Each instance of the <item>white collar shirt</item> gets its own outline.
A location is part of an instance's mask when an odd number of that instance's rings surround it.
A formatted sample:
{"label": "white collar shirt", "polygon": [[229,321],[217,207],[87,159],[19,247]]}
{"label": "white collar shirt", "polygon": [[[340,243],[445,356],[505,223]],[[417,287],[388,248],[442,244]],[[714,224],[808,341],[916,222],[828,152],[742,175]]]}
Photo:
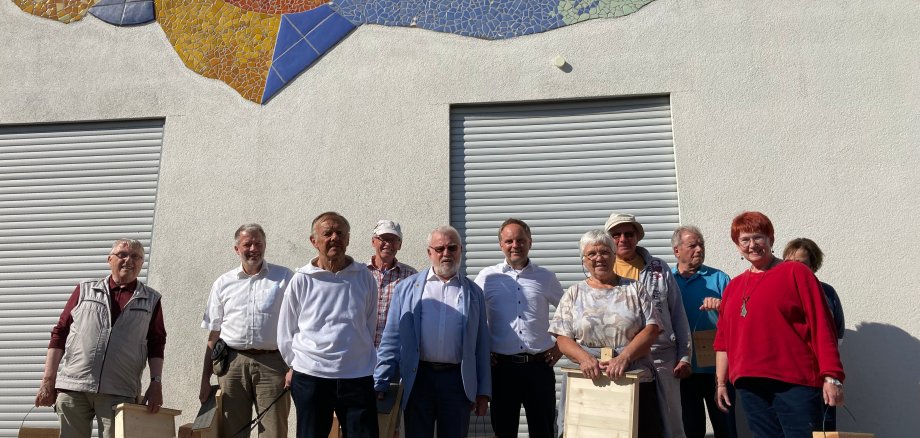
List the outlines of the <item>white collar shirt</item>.
{"label": "white collar shirt", "polygon": [[200,327],[213,331],[219,331],[222,339],[231,347],[237,349],[251,349],[274,350],[278,348],[277,337],[277,329],[283,293],[294,273],[288,268],[264,262],[262,268],[256,275],[247,275],[241,266],[222,275],[213,284]]}
{"label": "white collar shirt", "polygon": [[279,349],[286,363],[296,371],[317,377],[333,379],[346,379],[371,376],[376,364],[376,351],[373,343],[377,320],[377,285],[365,265],[354,261],[342,270],[334,273],[314,266],[312,262],[298,270],[294,275],[284,295],[278,328]]}
{"label": "white collar shirt", "polygon": [[549,332],[550,305],[557,306],[564,292],[555,274],[531,261],[522,270],[516,270],[505,261],[485,268],[477,275],[475,282],[483,289],[489,326],[492,352],[505,355],[511,355],[523,353],[535,354],[552,348],[554,342]]}
{"label": "white collar shirt", "polygon": [[463,291],[457,275],[445,282],[434,273],[433,269],[429,269],[421,299],[420,328],[420,361],[460,364],[462,356],[463,320]]}

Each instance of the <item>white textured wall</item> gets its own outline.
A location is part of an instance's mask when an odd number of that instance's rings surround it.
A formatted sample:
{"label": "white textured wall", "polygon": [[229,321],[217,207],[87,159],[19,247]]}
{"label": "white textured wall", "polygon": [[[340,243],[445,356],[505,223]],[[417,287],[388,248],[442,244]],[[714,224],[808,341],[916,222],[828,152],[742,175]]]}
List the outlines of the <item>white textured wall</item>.
{"label": "white textured wall", "polygon": [[[886,437],[911,436],[919,429],[920,296],[916,286],[913,249],[920,246],[917,197],[920,131],[920,13],[916,1],[778,2],[658,0],[635,14],[621,19],[591,21],[538,35],[489,42],[415,29],[364,26],[354,33],[263,107],[242,99],[226,85],[194,74],[181,63],[157,24],[121,29],[89,17],[70,26],[24,14],[9,1],[0,1],[0,124],[164,117],[166,121],[149,283],[163,292],[169,334],[165,387],[167,404],[185,410],[185,422],[195,413],[199,365],[205,332],[197,327],[211,281],[235,264],[231,233],[241,222],[258,221],[269,230],[269,259],[292,266],[302,266],[314,253],[306,237],[310,219],[323,210],[337,209],[353,222],[352,252],[362,260],[369,256],[369,229],[380,216],[401,220],[407,233],[401,259],[416,265],[424,264],[424,234],[448,218],[449,104],[652,94],[671,94],[682,221],[699,225],[709,237],[709,262],[733,275],[745,268],[727,237],[730,218],[744,209],[762,210],[774,220],[780,245],[792,237],[811,236],[826,250],[826,266],[818,275],[838,289],[846,311],[848,332],[841,349],[847,372],[847,399],[862,428]],[[564,56],[573,68],[567,74],[551,65],[554,56]],[[852,429],[853,421],[841,412],[841,424]]]}

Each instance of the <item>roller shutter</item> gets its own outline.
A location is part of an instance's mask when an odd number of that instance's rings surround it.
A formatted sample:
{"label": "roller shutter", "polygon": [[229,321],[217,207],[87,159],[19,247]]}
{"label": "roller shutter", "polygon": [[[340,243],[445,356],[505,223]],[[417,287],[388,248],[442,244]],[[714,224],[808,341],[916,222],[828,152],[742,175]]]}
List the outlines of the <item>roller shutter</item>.
{"label": "roller shutter", "polygon": [[[124,237],[141,240],[149,254],[164,123],[162,119],[97,123],[16,126],[0,125],[0,437],[17,437],[20,423],[32,405],[40,382],[51,329],[75,286],[82,279],[103,277],[109,273],[106,257],[114,240]],[[48,407],[31,412],[25,424],[38,427],[57,425],[56,417]],[[147,269],[146,261],[140,280],[145,280]]]}
{"label": "roller shutter", "polygon": [[[583,232],[602,227],[611,211],[636,214],[647,234],[639,244],[670,263],[674,262],[669,235],[680,224],[669,96],[504,105],[454,106],[451,111],[450,192],[450,222],[459,230],[466,247],[464,266],[468,276],[473,279],[481,269],[503,259],[497,240],[497,227],[508,217],[517,217],[531,225],[534,241],[530,256],[533,261],[555,272],[565,288],[585,277],[579,258],[578,241]],[[487,421],[475,418],[471,423],[471,436],[486,436],[492,433]],[[527,437],[526,420],[522,411],[519,436]]]}

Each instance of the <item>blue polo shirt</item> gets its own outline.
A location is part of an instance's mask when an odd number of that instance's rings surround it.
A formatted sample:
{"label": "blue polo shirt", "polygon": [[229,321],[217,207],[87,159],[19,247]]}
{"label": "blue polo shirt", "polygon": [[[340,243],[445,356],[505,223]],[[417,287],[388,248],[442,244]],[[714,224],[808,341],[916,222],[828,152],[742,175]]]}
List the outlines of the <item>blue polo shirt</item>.
{"label": "blue polo shirt", "polygon": [[[720,270],[703,265],[692,277],[686,278],[680,275],[676,266],[671,268],[673,276],[681,291],[683,304],[686,312],[691,331],[715,330],[718,318],[717,311],[699,311],[705,297],[721,298],[723,291],[730,280],[729,276]],[[697,367],[695,355],[691,359],[694,373],[715,373],[715,367]]]}

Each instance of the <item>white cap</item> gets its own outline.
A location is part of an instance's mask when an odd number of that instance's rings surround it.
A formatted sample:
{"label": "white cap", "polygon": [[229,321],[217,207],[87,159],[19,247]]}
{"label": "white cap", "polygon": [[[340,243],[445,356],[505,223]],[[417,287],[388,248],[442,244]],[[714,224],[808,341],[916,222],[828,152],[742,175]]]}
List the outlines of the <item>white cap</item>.
{"label": "white cap", "polygon": [[376,236],[380,236],[384,234],[392,234],[397,236],[402,239],[401,227],[399,223],[389,220],[381,220],[377,222],[377,223],[372,233]]}

